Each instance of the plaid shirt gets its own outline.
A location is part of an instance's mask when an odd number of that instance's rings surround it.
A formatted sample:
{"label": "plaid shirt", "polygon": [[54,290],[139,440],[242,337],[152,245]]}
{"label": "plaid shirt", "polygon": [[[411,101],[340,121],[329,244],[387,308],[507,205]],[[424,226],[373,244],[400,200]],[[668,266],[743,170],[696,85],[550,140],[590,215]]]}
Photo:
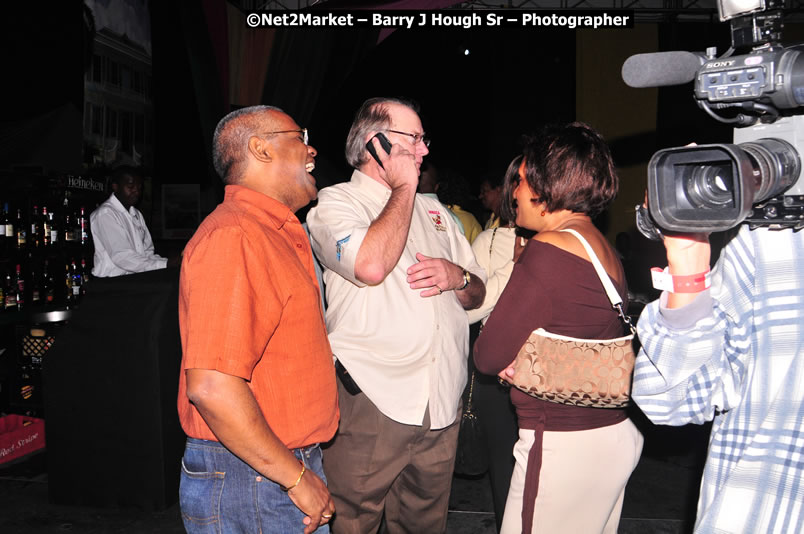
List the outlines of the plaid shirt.
{"label": "plaid shirt", "polygon": [[712,275],[712,287],[683,309],[666,309],[666,294],[646,308],[638,323],[638,334],[643,347],[638,356],[634,377],[633,398],[654,423],[673,425],[714,421],[698,507],[695,533],[783,533],[800,531],[804,522],[804,231],[749,229],[745,225],[724,249]]}

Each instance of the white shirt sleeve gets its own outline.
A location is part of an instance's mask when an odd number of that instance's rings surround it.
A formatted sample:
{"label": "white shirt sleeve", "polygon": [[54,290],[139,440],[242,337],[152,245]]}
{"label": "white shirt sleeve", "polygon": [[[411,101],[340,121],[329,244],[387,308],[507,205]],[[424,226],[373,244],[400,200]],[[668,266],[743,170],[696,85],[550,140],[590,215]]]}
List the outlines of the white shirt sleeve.
{"label": "white shirt sleeve", "polygon": [[337,198],[341,195],[333,189],[327,189],[320,192],[317,206],[311,209],[306,218],[314,253],[323,266],[359,287],[364,287],[366,284],[357,279],[354,272],[358,252],[372,221],[364,214],[359,213],[359,209],[345,197]]}

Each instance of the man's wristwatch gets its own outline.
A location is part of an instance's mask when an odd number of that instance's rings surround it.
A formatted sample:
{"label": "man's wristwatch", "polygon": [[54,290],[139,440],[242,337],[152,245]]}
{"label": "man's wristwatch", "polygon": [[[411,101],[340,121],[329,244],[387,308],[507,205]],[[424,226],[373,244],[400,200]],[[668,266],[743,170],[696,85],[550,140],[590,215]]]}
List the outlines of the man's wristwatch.
{"label": "man's wristwatch", "polygon": [[466,288],[469,284],[471,280],[471,276],[469,272],[468,271],[464,269],[463,272],[464,284],[460,287],[455,290],[462,290]]}

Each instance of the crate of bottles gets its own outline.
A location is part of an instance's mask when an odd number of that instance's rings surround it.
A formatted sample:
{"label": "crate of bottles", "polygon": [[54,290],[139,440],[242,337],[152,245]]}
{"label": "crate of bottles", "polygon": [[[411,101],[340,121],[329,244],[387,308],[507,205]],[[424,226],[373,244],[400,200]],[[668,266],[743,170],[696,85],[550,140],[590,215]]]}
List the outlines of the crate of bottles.
{"label": "crate of bottles", "polygon": [[12,414],[0,417],[0,464],[7,463],[42,449],[45,447],[45,427],[43,419]]}
{"label": "crate of bottles", "polygon": [[27,365],[32,365],[36,367],[41,367],[43,359],[54,344],[56,339],[53,327],[48,328],[38,325],[31,327],[24,325],[18,325],[17,332],[18,364]]}

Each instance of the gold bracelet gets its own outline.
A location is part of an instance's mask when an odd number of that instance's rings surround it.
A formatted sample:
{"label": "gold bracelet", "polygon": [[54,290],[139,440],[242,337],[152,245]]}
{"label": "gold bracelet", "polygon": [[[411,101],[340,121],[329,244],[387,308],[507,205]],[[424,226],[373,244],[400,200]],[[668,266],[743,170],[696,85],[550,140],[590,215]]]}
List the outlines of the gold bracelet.
{"label": "gold bracelet", "polygon": [[302,468],[300,473],[294,484],[288,487],[282,486],[280,483],[280,487],[283,491],[287,492],[291,490],[297,486],[300,482],[302,478],[302,477],[306,471],[306,466],[300,461]]}

